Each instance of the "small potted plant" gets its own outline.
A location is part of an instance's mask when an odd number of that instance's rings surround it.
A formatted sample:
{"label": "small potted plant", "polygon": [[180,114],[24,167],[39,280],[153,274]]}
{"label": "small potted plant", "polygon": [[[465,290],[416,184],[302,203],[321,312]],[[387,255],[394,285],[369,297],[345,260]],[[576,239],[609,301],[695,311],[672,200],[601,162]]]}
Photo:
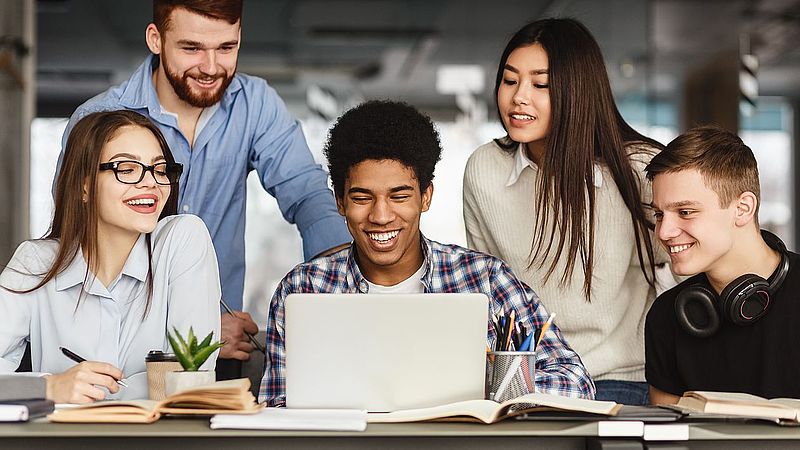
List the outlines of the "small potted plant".
{"label": "small potted plant", "polygon": [[168,339],[177,358],[184,370],[175,372],[167,372],[165,381],[166,387],[165,391],[168,396],[180,391],[196,386],[211,384],[216,381],[215,371],[198,370],[201,365],[210,357],[212,353],[224,345],[224,342],[212,342],[213,330],[199,344],[191,326],[186,340],[175,327],[174,334],[168,332]]}

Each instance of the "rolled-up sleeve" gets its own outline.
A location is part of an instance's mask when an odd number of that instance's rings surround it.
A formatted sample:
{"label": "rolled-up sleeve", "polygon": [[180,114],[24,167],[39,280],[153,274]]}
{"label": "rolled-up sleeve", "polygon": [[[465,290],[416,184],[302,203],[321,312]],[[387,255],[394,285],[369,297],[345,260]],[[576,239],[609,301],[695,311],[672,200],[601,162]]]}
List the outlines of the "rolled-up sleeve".
{"label": "rolled-up sleeve", "polygon": [[[536,351],[536,363],[535,386],[537,391],[571,397],[594,399],[595,387],[592,379],[577,353],[571,348],[554,322],[544,334]],[[510,308],[515,308],[518,318],[532,330],[542,328],[549,315],[533,290],[515,277],[509,267],[499,261],[492,269],[492,298],[496,302],[495,309],[502,308],[506,311]]]}
{"label": "rolled-up sleeve", "polygon": [[338,213],[333,194],[328,185],[328,174],[314,159],[308,147],[299,122],[290,115],[283,102],[271,87],[267,86],[254,140],[250,164],[255,168],[264,189],[276,198],[283,216],[288,222],[296,224],[303,240],[304,258],[308,260],[329,249],[350,242],[351,238],[343,219]]}

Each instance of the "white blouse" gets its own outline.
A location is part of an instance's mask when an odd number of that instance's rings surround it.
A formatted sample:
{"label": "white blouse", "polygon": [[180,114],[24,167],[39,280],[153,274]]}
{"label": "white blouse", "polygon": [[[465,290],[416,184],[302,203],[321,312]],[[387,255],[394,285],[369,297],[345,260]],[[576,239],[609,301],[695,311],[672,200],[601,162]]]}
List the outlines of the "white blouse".
{"label": "white blouse", "polygon": [[[141,235],[132,250],[119,276],[107,287],[90,274],[85,284],[87,265],[80,251],[67,268],[42,287],[30,293],[16,294],[0,287],[0,373],[11,373],[18,367],[28,340],[30,340],[33,372],[60,373],[77,364],[61,353],[59,347],[66,347],[87,360],[107,362],[121,369],[129,388],[122,387],[116,398],[147,398],[147,387],[144,357],[151,350],[171,351],[166,334],[175,327],[185,336],[191,326],[201,339],[212,330],[216,340],[220,335],[220,318],[219,301],[221,293],[217,260],[209,232],[200,218],[189,214],[163,218],[152,233],[152,252],[153,290],[148,314],[143,318],[147,298],[146,285],[148,266],[148,254],[145,235]],[[32,240],[21,243],[0,278],[0,285],[17,290],[33,287],[51,266],[59,245],[55,240]],[[214,369],[216,353],[203,364],[202,369]]]}

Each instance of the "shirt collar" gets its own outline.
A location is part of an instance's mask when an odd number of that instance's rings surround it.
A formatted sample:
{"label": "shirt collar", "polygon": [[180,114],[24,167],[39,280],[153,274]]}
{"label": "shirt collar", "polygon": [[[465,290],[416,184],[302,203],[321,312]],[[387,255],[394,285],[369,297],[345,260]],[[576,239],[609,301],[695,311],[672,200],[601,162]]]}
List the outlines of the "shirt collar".
{"label": "shirt collar", "polygon": [[529,167],[535,170],[538,169],[536,165],[526,154],[523,144],[519,144],[514,156],[514,162],[510,173],[506,183],[506,188],[516,184],[525,168]]}
{"label": "shirt collar", "polygon": [[[149,271],[149,257],[145,235],[141,234],[134,245],[120,274],[129,276],[143,282],[146,280],[148,269]],[[62,291],[83,283],[87,275],[87,265],[83,255],[82,248],[79,247],[77,254],[70,263],[65,270],[55,276],[55,287],[57,291]],[[89,279],[88,283],[93,285],[86,289],[91,294],[95,283],[93,274],[89,274]]]}
{"label": "shirt collar", "polygon": [[[170,121],[174,120],[174,115],[168,115],[162,112],[153,81],[153,72],[158,67],[159,59],[156,55],[150,54],[129,79],[120,97],[119,104],[128,109],[147,109],[149,113],[150,117],[156,118],[171,117]],[[238,77],[234,77],[219,103],[223,109],[228,110],[227,106],[232,102],[231,97],[243,87]]]}
{"label": "shirt collar", "polygon": [[[354,241],[347,250],[349,253],[347,263],[347,272],[346,274],[348,285],[353,288],[349,292],[356,292],[367,293],[369,288],[367,280],[361,273],[355,258],[356,252],[356,245]],[[425,267],[421,281],[425,288],[426,292],[431,284],[432,272],[431,267],[432,256],[433,258],[430,241],[420,233],[422,252],[424,258],[423,265]]]}
{"label": "shirt collar", "polygon": [[[525,169],[529,167],[535,170],[538,169],[536,164],[528,157],[523,144],[519,144],[514,156],[514,162],[505,186],[509,187],[516,184]],[[593,163],[594,180],[594,184],[596,188],[602,187],[603,179],[602,167],[597,163]]]}

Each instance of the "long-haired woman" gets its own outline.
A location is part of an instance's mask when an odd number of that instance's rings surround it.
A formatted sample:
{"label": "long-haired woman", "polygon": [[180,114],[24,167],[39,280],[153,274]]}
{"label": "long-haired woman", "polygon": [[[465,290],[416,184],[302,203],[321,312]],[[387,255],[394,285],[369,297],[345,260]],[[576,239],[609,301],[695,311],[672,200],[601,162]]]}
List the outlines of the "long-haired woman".
{"label": "long-haired woman", "polygon": [[[220,322],[219,309],[220,289],[217,262],[208,230],[199,218],[187,215],[175,216],[181,165],[176,163],[160,131],[147,118],[130,110],[93,113],[80,120],[68,136],[63,165],[55,188],[55,210],[50,230],[44,238],[22,242],[0,277],[0,372],[12,372],[18,367],[26,346],[30,344],[32,369],[46,377],[47,397],[57,402],[86,403],[113,395],[122,398],[147,397],[147,389],[144,358],[150,349],[170,350],[166,334],[175,327],[184,334],[192,326],[196,334],[219,333]],[[61,346],[87,360],[77,364],[62,353]],[[216,357],[212,357],[203,366],[213,368]]]}
{"label": "long-haired woman", "polygon": [[573,19],[543,19],[525,25],[509,41],[500,59],[495,86],[497,109],[507,135],[479,147],[469,159],[464,178],[464,214],[469,246],[507,260],[517,274],[537,291],[548,310],[558,312],[559,324],[571,346],[578,352],[597,384],[597,398],[635,404],[647,404],[647,386],[644,382],[644,356],[643,333],[646,313],[654,298],[654,266],[662,260],[654,253],[647,207],[650,194],[643,175],[644,166],[663,146],[633,130],[622,118],[615,105],[603,59],[598,44],[584,25]]}

